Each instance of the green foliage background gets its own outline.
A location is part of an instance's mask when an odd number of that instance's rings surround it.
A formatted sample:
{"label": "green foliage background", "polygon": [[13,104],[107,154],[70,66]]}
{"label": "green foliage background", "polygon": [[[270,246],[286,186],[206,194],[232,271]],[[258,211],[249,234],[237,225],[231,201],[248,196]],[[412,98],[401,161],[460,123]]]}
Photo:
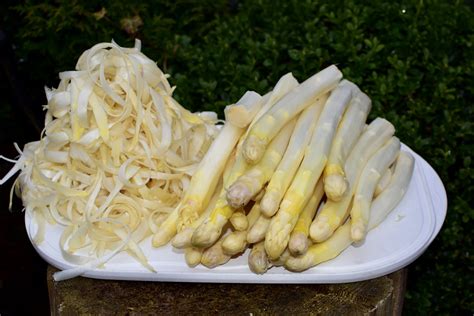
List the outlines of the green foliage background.
{"label": "green foliage background", "polygon": [[[57,85],[59,71],[72,70],[81,52],[98,42],[114,40],[123,46],[132,45],[135,37],[141,38],[144,53],[156,60],[161,69],[171,74],[171,83],[178,86],[175,95],[182,104],[193,110],[213,110],[222,114],[223,106],[237,100],[248,88],[264,94],[282,75],[291,71],[301,81],[329,64],[337,64],[347,78],[357,83],[374,101],[370,119],[381,115],[393,123],[401,140],[425,158],[438,172],[448,191],[448,214],[442,231],[424,255],[410,266],[405,308],[405,314],[447,314],[472,313],[474,309],[473,247],[471,229],[474,217],[473,162],[474,16],[471,4],[460,1],[343,1],[232,1],[212,0],[144,1],[50,0],[46,1],[1,2],[0,9],[4,12],[0,26],[10,34],[21,74],[26,78],[36,105],[40,107],[45,98],[38,93],[44,85]],[[9,102],[2,99],[0,113],[3,122],[10,112]],[[5,82],[1,82],[2,92],[6,89]]]}

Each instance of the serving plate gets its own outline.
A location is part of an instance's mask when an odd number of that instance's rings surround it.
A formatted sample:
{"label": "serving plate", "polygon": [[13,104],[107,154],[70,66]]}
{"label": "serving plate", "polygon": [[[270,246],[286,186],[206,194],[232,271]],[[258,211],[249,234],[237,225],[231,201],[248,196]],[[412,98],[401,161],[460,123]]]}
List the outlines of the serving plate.
{"label": "serving plate", "polygon": [[[150,263],[157,272],[150,272],[137,261],[124,252],[118,254],[105,264],[103,268],[84,271],[83,276],[101,279],[186,282],[239,283],[341,283],[365,280],[385,275],[408,265],[422,254],[440,231],[446,215],[447,207],[447,199],[444,187],[439,177],[430,165],[421,157],[403,144],[402,149],[413,154],[415,158],[414,172],[407,192],[402,200],[397,206],[379,226],[369,232],[363,244],[349,247],[334,259],[300,273],[290,272],[281,267],[274,267],[263,275],[257,275],[251,272],[247,264],[247,258],[249,251],[221,266],[211,269],[200,265],[191,269],[185,263],[184,254],[168,245],[157,249],[152,248],[150,238],[143,241],[141,246]],[[39,255],[50,264],[62,270],[77,267],[65,259],[59,248],[59,240],[63,227],[59,225],[47,225],[45,239],[40,245],[32,243]],[[30,241],[38,225],[26,214],[25,223]]]}

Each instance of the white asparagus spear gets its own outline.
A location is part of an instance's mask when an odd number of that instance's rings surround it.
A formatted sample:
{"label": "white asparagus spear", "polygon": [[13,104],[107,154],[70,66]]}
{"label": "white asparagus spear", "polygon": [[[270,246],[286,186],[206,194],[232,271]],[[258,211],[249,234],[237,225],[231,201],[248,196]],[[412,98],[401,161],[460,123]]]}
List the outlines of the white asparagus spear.
{"label": "white asparagus spear", "polygon": [[318,181],[309,201],[307,203],[300,215],[296,224],[291,234],[288,246],[289,251],[294,255],[302,255],[307,251],[309,244],[308,235],[309,237],[309,228],[323,196],[324,195],[323,182],[321,177],[319,181]]}
{"label": "white asparagus spear", "polygon": [[315,100],[315,102],[302,112],[297,122],[285,153],[281,161],[272,176],[266,188],[265,193],[261,201],[262,213],[269,217],[273,216],[277,211],[281,201],[293,178],[303,158],[305,149],[309,142],[321,112],[327,100],[327,94]]}
{"label": "white asparagus spear", "polygon": [[370,213],[370,208],[376,186],[381,176],[395,160],[400,150],[400,140],[396,137],[392,137],[388,142],[371,157],[365,166],[362,172],[354,194],[353,206],[350,211],[351,221],[351,236],[354,241],[360,241],[365,238],[367,231]]}
{"label": "white asparagus spear", "polygon": [[351,98],[351,87],[344,79],[331,93],[320,116],[309,145],[306,150],[304,158],[293,180],[280,205],[279,211],[272,218],[265,237],[265,249],[270,259],[274,259],[278,258],[287,246],[292,231],[302,209],[309,199],[317,181],[321,175],[325,166],[335,132],[343,113]]}
{"label": "white asparagus spear", "polygon": [[221,236],[221,237],[215,244],[208,248],[203,251],[201,259],[201,264],[202,264],[208,268],[213,268],[220,265],[227,263],[230,260],[231,256],[227,255],[223,252],[222,244],[223,242],[224,236]]}
{"label": "white asparagus spear", "polygon": [[371,108],[371,101],[367,95],[357,90],[354,96],[340,123],[333,141],[327,164],[324,171],[324,188],[327,198],[338,202],[343,196],[347,190],[348,184],[345,176],[344,165],[347,157],[364,129],[366,120]]}
{"label": "white asparagus spear", "polygon": [[268,144],[288,122],[302,111],[319,96],[329,91],[334,88],[342,77],[342,73],[338,70],[336,66],[332,65],[319,72],[308,79],[292,90],[286,95],[258,120],[251,129],[243,145],[243,153],[246,159],[249,163],[254,164],[260,160],[264,153]]}
{"label": "white asparagus spear", "polygon": [[336,229],[344,222],[348,215],[350,203],[361,172],[368,159],[394,134],[395,130],[392,124],[386,120],[381,118],[375,118],[362,134],[346,160],[345,167],[346,178],[349,184],[349,189],[345,196],[339,201],[327,200],[321,211],[317,213],[310,228],[310,236],[313,241],[317,242],[321,242],[329,238]]}

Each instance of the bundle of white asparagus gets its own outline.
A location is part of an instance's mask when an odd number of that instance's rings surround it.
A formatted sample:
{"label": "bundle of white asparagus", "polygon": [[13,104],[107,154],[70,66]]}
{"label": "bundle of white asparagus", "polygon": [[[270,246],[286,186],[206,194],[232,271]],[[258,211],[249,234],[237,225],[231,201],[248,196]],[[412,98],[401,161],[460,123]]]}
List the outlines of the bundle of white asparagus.
{"label": "bundle of white asparagus", "polygon": [[253,91],[246,92],[240,100],[225,109],[226,121],[218,130],[216,112],[190,113],[172,97],[174,89],[158,66],[140,51],[141,43],[137,40],[134,48],[124,48],[114,43],[100,43],[81,54],[75,70],[60,73],[61,82],[56,89],[46,89],[47,98],[45,128],[40,140],[26,144],[18,159],[0,157],[15,164],[0,182],[0,186],[20,171],[13,189],[21,195],[26,212],[37,222],[39,228],[33,239],[38,244],[43,241],[47,224],[58,224],[64,227],[59,247],[64,257],[79,267],[54,275],[57,280],[71,277],[103,265],[117,253],[126,251],[151,271],[155,271],[138,245],[151,235],[154,248],[170,243],[177,248],[184,249],[185,259],[189,266],[203,265],[210,268],[224,264],[249,249],[249,268],[256,273],[263,273],[272,266],[284,266],[291,271],[301,271],[335,257],[354,242],[359,242],[394,209],[406,192],[413,172],[414,160],[409,153],[400,151],[400,142],[394,135],[395,130],[392,124],[380,117],[366,124],[372,101],[354,83],[342,79],[342,74],[334,64],[300,83],[289,73],[280,78],[272,90],[263,96]]}
{"label": "bundle of white asparagus", "polygon": [[171,242],[174,247],[184,249],[186,263],[192,267],[201,264],[211,268],[227,263],[232,257],[243,254],[249,247],[248,264],[253,273],[264,273],[272,266],[283,266],[292,271],[302,271],[335,257],[354,242],[362,241],[370,230],[380,224],[402,198],[407,190],[414,167],[414,159],[409,153],[400,150],[400,141],[394,135],[395,130],[392,124],[383,118],[377,118],[367,125],[366,121],[371,108],[371,100],[353,83],[342,78],[341,72],[333,65],[321,71],[300,84],[290,73],[282,77],[271,91],[262,97],[254,92],[248,92],[235,104],[228,106],[225,111],[226,121],[195,173],[183,199],[158,229],[153,238],[153,246],[158,247]]}

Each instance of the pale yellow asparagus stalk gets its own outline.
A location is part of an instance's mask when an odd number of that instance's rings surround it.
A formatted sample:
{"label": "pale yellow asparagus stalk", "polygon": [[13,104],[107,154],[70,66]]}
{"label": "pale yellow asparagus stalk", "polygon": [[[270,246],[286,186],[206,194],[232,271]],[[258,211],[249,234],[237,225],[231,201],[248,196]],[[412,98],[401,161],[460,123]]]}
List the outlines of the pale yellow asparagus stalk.
{"label": "pale yellow asparagus stalk", "polygon": [[[398,156],[395,168],[389,184],[381,194],[373,200],[371,207],[368,229],[371,230],[378,226],[397,205],[403,197],[407,190],[412,176],[414,165],[414,160],[411,154],[402,151]],[[349,218],[345,224],[336,229],[333,235],[324,242],[313,244],[304,255],[296,257],[291,257],[287,259],[285,264],[286,268],[292,271],[302,271],[312,267],[322,262],[330,260],[338,256],[339,254],[353,243],[351,236],[351,222]]]}
{"label": "pale yellow asparagus stalk", "polygon": [[201,261],[202,259],[202,255],[204,250],[201,248],[191,247],[189,247],[185,249],[185,260],[188,266],[190,267],[194,267],[198,265]]}
{"label": "pale yellow asparagus stalk", "polygon": [[342,73],[338,70],[336,66],[332,65],[314,75],[292,90],[286,95],[259,119],[251,129],[243,145],[243,153],[247,161],[252,164],[257,163],[262,157],[269,143],[288,122],[302,111],[313,102],[316,98],[333,89],[342,77]]}
{"label": "pale yellow asparagus stalk", "polygon": [[256,221],[253,226],[251,226],[247,234],[247,242],[250,243],[256,243],[261,241],[265,239],[265,235],[270,224],[271,218],[264,216],[266,215],[260,214],[260,215]]}
{"label": "pale yellow asparagus stalk", "polygon": [[[153,247],[158,247],[167,243],[177,232],[182,230],[188,226],[199,217],[203,209],[214,192],[219,179],[232,152],[241,135],[244,133],[245,129],[233,125],[231,121],[227,121],[203,158],[196,172],[194,173],[189,186],[182,201],[170,214],[160,227],[153,237],[152,241]],[[246,94],[234,106],[244,106],[250,108],[254,107],[261,108],[261,97],[255,93]]]}
{"label": "pale yellow asparagus stalk", "polygon": [[360,241],[365,238],[367,231],[370,213],[370,208],[375,189],[376,186],[381,176],[395,160],[400,151],[400,140],[396,137],[392,137],[388,142],[371,157],[365,166],[360,176],[354,195],[353,205],[350,211],[351,221],[351,236],[354,241]]}
{"label": "pale yellow asparagus stalk", "polygon": [[251,271],[257,274],[263,274],[267,271],[269,267],[269,263],[267,255],[265,251],[264,244],[263,240],[253,245],[253,246],[248,257],[248,264]]}
{"label": "pale yellow asparagus stalk", "polygon": [[292,231],[300,213],[301,212],[323,171],[334,135],[342,115],[351,98],[352,91],[350,86],[344,79],[331,93],[323,109],[309,144],[306,150],[304,158],[284,198],[276,215],[272,218],[265,237],[265,249],[270,259],[274,259],[278,258],[287,246]]}
{"label": "pale yellow asparagus stalk", "polygon": [[324,194],[323,181],[321,177],[318,181],[309,201],[307,203],[300,215],[296,224],[290,236],[288,247],[289,251],[295,256],[303,254],[307,251],[309,244],[308,235],[309,237],[309,228],[315,215],[322,198]]}
{"label": "pale yellow asparagus stalk", "polygon": [[370,213],[370,206],[374,195],[375,189],[381,178],[398,155],[400,147],[400,142],[397,137],[392,137],[387,143],[372,156],[365,166],[361,174],[360,179],[355,189],[353,205],[350,212],[352,224],[351,235],[354,241],[360,241],[365,237]]}
{"label": "pale yellow asparagus stalk", "polygon": [[291,120],[278,134],[271,142],[268,147],[261,160],[257,164],[253,166],[242,175],[233,183],[228,187],[226,196],[228,204],[234,208],[244,207],[254,195],[258,194],[266,183],[271,177],[274,171],[280,162],[283,155],[288,145],[289,140],[295,127],[296,120]]}
{"label": "pale yellow asparagus stalk", "polygon": [[[235,210],[227,204],[226,197],[226,191],[223,189],[214,209],[209,216],[194,232],[191,240],[193,245],[197,247],[208,247],[215,243],[221,234],[222,229],[232,215]],[[290,73],[280,78],[271,93],[265,95],[262,99],[263,106],[250,124],[250,127],[273,106],[277,102],[298,84],[295,78]],[[243,174],[248,167],[248,165],[241,152],[239,144],[237,147],[236,160],[229,174],[228,179],[224,179],[224,188],[225,188]]]}
{"label": "pale yellow asparagus stalk", "polygon": [[[225,254],[232,256],[242,252],[245,250],[248,244],[247,241],[247,229],[242,231],[235,231],[227,235],[224,239],[222,245],[223,250]],[[249,224],[251,227],[255,223],[260,214],[260,207],[258,203],[256,203],[249,212],[246,217]]]}
{"label": "pale yellow asparagus stalk", "polygon": [[374,193],[374,197],[377,197],[380,193],[384,191],[389,184],[392,176],[392,169],[390,168],[388,168],[381,177],[375,189]]}
{"label": "pale yellow asparagus stalk", "polygon": [[337,228],[344,222],[348,215],[350,203],[361,172],[368,159],[387,141],[391,138],[395,131],[393,125],[385,119],[380,118],[376,118],[365,130],[354,146],[345,163],[345,170],[346,176],[349,186],[349,190],[340,201],[335,201],[327,200],[324,206],[316,215],[310,228],[310,236],[313,241],[317,242],[321,242],[330,237]]}
{"label": "pale yellow asparagus stalk", "polygon": [[327,100],[328,94],[324,94],[311,105],[302,112],[297,121],[292,135],[285,153],[281,161],[272,176],[266,188],[265,193],[261,201],[262,213],[268,217],[273,216],[277,211],[281,201],[293,178],[303,158],[305,150],[310,140],[320,114]]}
{"label": "pale yellow asparagus stalk", "polygon": [[371,107],[371,101],[368,96],[356,88],[355,94],[339,125],[332,145],[327,164],[324,171],[324,188],[327,198],[334,201],[339,201],[347,191],[348,185],[344,169],[344,165],[347,157],[365,127],[365,122],[370,111]]}

